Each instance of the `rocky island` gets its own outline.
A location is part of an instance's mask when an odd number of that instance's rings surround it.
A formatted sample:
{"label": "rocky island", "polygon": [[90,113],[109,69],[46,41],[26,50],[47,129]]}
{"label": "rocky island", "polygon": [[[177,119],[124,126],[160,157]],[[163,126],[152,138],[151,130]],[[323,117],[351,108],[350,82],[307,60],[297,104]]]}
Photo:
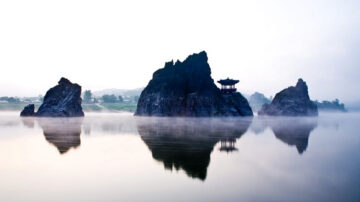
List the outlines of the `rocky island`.
{"label": "rocky island", "polygon": [[182,62],[178,61],[174,63],[173,61],[167,62],[163,68],[154,72],[153,77],[141,94],[137,106],[135,115],[142,116],[170,116],[193,117],[205,117],[228,116],[253,116],[253,112],[246,98],[238,92],[229,93],[225,94],[215,85],[214,81],[211,77],[211,70],[208,61],[207,53],[205,51],[191,55]]}
{"label": "rocky island", "polygon": [[292,86],[287,88],[276,94],[274,98],[270,104],[264,104],[261,109],[258,113],[260,115],[283,116],[318,116],[318,111],[317,106],[310,99],[308,93],[308,88],[306,83],[300,78],[297,83],[296,86]]}
{"label": "rocky island", "polygon": [[33,104],[26,106],[23,110],[20,115],[23,116],[28,116],[49,117],[80,117],[85,115],[82,109],[81,102],[82,102],[81,95],[81,86],[75,83],[71,83],[68,79],[62,77],[56,86],[48,90],[45,96],[42,104],[39,108],[35,114],[35,108]]}

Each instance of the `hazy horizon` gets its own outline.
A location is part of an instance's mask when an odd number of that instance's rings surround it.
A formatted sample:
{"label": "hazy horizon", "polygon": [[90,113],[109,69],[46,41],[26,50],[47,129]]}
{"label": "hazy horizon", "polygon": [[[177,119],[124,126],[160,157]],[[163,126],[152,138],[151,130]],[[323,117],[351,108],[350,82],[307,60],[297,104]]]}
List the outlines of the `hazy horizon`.
{"label": "hazy horizon", "polygon": [[181,1],[177,2],[159,1],[135,1],[123,3],[115,1],[100,2],[92,1],[63,1],[59,2],[39,1],[2,1],[0,5],[0,66],[3,72],[0,78],[0,96],[32,96],[43,95],[63,77],[81,85],[84,89],[99,90],[112,88],[121,89],[131,89],[145,87],[152,77],[153,72],[164,66],[165,62],[173,60],[183,61],[187,56],[204,50],[207,52],[214,81],[228,77],[241,80],[237,87],[241,93],[250,94],[256,91],[263,93],[268,97],[291,85],[295,85],[298,78],[303,78],[308,84],[311,100],[332,100],[336,98],[345,103],[360,101],[360,88],[359,81],[360,73],[358,56],[360,52],[359,40],[360,22],[360,1],[303,1],[299,2],[279,1],[224,1],[220,2],[198,1]]}

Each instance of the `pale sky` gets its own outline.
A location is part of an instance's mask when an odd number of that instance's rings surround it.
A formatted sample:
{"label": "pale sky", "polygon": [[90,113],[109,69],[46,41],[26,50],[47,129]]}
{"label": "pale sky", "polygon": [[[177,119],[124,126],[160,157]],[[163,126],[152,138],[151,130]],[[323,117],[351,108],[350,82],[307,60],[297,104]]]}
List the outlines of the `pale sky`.
{"label": "pale sky", "polygon": [[163,67],[165,62],[174,59],[184,60],[188,55],[205,50],[208,54],[214,80],[229,77],[241,80],[237,87],[241,93],[261,92],[269,96],[295,83],[300,76],[307,82],[311,99],[321,100],[338,98],[342,101],[349,102],[360,100],[360,38],[360,2],[339,0],[310,1],[253,1],[208,1],[183,0],[177,1],[93,1],[89,0],[35,1],[0,1],[0,96],[33,96],[42,95],[63,76],[83,86],[83,90],[87,89],[96,90],[111,88],[131,89],[146,86],[154,71]]}

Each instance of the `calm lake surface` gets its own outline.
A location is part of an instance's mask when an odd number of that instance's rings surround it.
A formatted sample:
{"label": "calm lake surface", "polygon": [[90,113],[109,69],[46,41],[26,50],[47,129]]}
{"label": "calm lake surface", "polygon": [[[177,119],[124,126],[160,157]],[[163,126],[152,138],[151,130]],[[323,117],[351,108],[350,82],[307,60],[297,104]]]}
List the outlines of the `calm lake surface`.
{"label": "calm lake surface", "polygon": [[0,201],[207,201],[329,201],[360,201],[360,114],[355,113],[337,114],[321,114],[316,118],[267,118],[237,119],[153,118],[135,117],[130,114],[88,114],[83,118],[56,119],[52,118],[20,118],[17,113],[0,112]]}

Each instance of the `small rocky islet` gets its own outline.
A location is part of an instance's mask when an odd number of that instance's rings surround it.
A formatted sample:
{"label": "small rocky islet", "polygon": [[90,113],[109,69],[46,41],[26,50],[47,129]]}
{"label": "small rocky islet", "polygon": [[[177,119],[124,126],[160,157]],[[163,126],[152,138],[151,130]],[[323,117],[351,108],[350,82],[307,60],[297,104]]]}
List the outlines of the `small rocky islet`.
{"label": "small rocky islet", "polygon": [[67,78],[61,78],[57,85],[47,91],[42,104],[39,108],[37,112],[35,112],[35,108],[34,104],[30,104],[25,107],[19,116],[26,116],[47,117],[80,117],[85,116],[81,105],[82,101],[81,94],[81,86],[75,83],[70,82]]}
{"label": "small rocky islet", "polygon": [[276,94],[274,98],[270,104],[265,103],[262,107],[258,113],[258,115],[283,116],[318,116],[318,109],[315,103],[311,101],[308,93],[308,88],[306,83],[300,78],[297,82],[296,86],[291,86],[283,90]]}

